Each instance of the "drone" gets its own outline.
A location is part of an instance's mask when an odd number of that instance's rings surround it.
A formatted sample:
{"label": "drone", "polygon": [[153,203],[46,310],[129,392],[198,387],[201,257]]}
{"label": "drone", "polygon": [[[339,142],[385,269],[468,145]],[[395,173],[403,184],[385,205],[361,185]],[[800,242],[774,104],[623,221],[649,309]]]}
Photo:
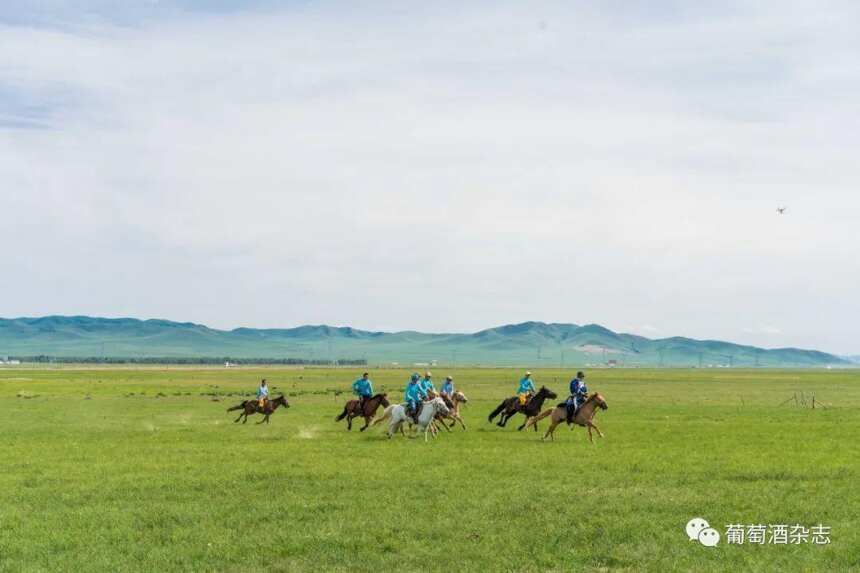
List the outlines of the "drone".
{"label": "drone", "polygon": [[780,216],[781,215],[785,214],[787,207],[777,207],[777,212]]}

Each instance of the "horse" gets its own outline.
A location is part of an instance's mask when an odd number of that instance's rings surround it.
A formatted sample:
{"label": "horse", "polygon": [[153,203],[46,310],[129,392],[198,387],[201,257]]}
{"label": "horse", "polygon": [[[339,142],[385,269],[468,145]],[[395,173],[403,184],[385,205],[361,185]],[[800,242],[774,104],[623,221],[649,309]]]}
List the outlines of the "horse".
{"label": "horse", "polygon": [[[416,432],[424,432],[425,444],[428,440],[428,433],[430,432],[431,424],[437,414],[447,415],[450,411],[442,399],[438,397],[424,403],[418,417],[418,422]],[[397,430],[402,430],[403,423],[411,420],[404,405],[398,404],[391,407],[390,415],[391,419],[387,433],[389,440]]]}
{"label": "horse", "polygon": [[334,419],[337,422],[347,418],[347,429],[351,431],[353,418],[361,416],[365,419],[365,424],[360,430],[362,432],[367,429],[375,416],[377,409],[381,405],[386,409],[390,404],[387,398],[387,394],[384,393],[375,395],[365,401],[363,411],[358,410],[359,400],[355,399],[347,401],[341,414]]}
{"label": "horse", "polygon": [[[450,398],[437,393],[431,390],[427,393],[427,397],[422,403],[426,403],[438,397],[443,401],[448,409],[459,411],[460,402],[467,402],[466,396],[459,391],[455,393],[455,397],[459,395],[453,402]],[[450,429],[444,421],[445,417],[454,420],[451,414],[443,415],[439,413],[431,424],[431,431],[435,434],[438,429],[438,423],[450,432]],[[392,413],[397,404],[386,406],[381,417],[377,418],[372,422],[371,426],[375,426],[391,418]],[[455,426],[457,421],[452,421],[451,427]],[[412,425],[411,419],[406,421]],[[401,433],[404,433],[401,426]],[[463,424],[462,419],[459,420]]]}
{"label": "horse", "polygon": [[[602,395],[598,393],[595,393],[590,395],[577,411],[574,417],[573,423],[588,428],[588,438],[593,444],[592,427],[598,434],[602,439],[604,436],[597,426],[592,422],[597,408],[604,410],[608,409],[606,402]],[[550,426],[541,440],[545,440],[548,436],[554,441],[554,430],[560,423],[566,421],[566,407],[565,403],[560,403],[553,409],[549,409],[543,412],[538,416],[529,421],[529,425],[534,424],[536,425],[538,421],[548,416],[552,415]]]}
{"label": "horse", "polygon": [[[496,415],[501,412],[501,416],[497,425],[504,428],[508,420],[519,412],[523,412],[526,417],[526,422],[530,418],[539,414],[544,401],[548,398],[553,399],[557,398],[557,394],[542,385],[537,393],[523,406],[520,405],[519,398],[515,396],[505,399],[488,417],[488,421],[492,422]],[[525,427],[526,423],[517,428],[521,430]],[[534,430],[537,431],[536,425]]]}
{"label": "horse", "polygon": [[[466,430],[466,426],[459,412],[460,406],[468,402],[467,397],[460,391],[456,391],[451,398],[444,397],[446,405],[449,409],[449,413],[440,420],[443,426],[450,432],[450,428],[455,427],[457,422],[459,422],[464,430]],[[450,427],[445,423],[444,419],[448,419],[452,420]]]}
{"label": "horse", "polygon": [[264,418],[256,424],[260,424],[264,422],[268,424],[270,415],[279,407],[282,406],[286,408],[291,406],[283,394],[272,400],[266,400],[263,407],[261,408],[258,400],[247,400],[236,406],[227,409],[227,412],[238,410],[244,410],[234,422],[236,423],[244,417],[243,424],[247,422],[247,417],[256,413],[264,414]]}

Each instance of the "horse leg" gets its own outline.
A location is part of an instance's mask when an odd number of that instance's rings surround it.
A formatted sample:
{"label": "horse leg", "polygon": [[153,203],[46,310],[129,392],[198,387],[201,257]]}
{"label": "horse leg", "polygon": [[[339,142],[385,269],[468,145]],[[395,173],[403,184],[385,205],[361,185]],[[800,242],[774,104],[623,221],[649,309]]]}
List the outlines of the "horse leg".
{"label": "horse leg", "polygon": [[604,436],[597,426],[591,422],[589,422],[589,427],[594,429],[598,434],[600,438],[603,438]]}
{"label": "horse leg", "polygon": [[465,429],[466,431],[466,426],[461,416],[458,414],[456,418],[457,421],[459,421],[464,431]]}
{"label": "horse leg", "polygon": [[377,425],[388,419],[390,419],[391,415],[391,412],[389,408],[387,408],[383,411],[383,415],[379,418],[375,418],[372,423],[371,426],[375,427]]}
{"label": "horse leg", "polygon": [[347,417],[347,429],[351,431],[352,426],[352,422],[353,416],[352,412],[350,412]]}
{"label": "horse leg", "polygon": [[360,429],[361,432],[365,431],[369,426],[372,418],[367,416],[364,417],[365,421],[365,425],[361,428]]}
{"label": "horse leg", "polygon": [[243,417],[244,413],[245,412],[241,413],[240,413],[238,417],[234,421],[234,423],[238,423],[241,418]]}
{"label": "horse leg", "polygon": [[553,442],[554,440],[554,431],[559,422],[553,421],[545,434],[542,439],[543,440],[544,440],[549,436]]}
{"label": "horse leg", "polygon": [[593,443],[592,428],[590,424],[589,424],[585,427],[587,427],[588,436],[590,443],[594,444]]}

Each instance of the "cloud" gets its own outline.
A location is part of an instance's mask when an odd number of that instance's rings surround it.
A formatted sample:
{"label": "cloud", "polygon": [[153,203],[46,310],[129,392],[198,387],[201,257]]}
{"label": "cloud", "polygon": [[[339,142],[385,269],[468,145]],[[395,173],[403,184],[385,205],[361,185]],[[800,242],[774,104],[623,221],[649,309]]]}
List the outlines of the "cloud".
{"label": "cloud", "polygon": [[[482,7],[454,5],[257,4],[251,11],[225,1],[203,11],[198,3],[167,3],[126,12],[98,2],[5,15],[0,37],[0,175],[5,211],[15,217],[0,229],[0,241],[13,246],[0,287],[0,315],[83,312],[168,317],[223,326],[274,326],[326,322],[376,329],[470,330],[507,321],[535,319],[661,326],[661,332],[709,338],[735,336],[741,322],[815,325],[786,334],[786,343],[845,351],[860,332],[844,318],[860,309],[853,287],[860,277],[855,226],[860,207],[856,187],[860,73],[848,56],[858,48],[848,2],[823,12],[804,5],[702,5],[695,8],[497,4]],[[744,333],[742,342],[768,342],[767,332]],[[789,204],[790,215],[776,217],[777,204]]]}

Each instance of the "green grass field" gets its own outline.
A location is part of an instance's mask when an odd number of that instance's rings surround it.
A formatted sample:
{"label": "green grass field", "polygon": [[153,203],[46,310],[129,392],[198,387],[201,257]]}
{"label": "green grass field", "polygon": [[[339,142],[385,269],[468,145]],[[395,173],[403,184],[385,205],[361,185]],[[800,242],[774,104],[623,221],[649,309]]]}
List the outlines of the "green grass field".
{"label": "green grass field", "polygon": [[[385,438],[379,427],[363,434],[334,422],[355,372],[343,370],[163,369],[0,370],[0,434],[3,446],[0,476],[0,571],[714,571],[860,571],[860,371],[606,370],[589,372],[588,385],[605,396],[610,408],[595,419],[607,437],[590,445],[582,428],[558,430],[555,443],[542,443],[534,432],[516,432],[521,417],[502,429],[486,422],[487,413],[514,390],[519,370],[455,370],[457,385],[471,399],[464,412],[469,431],[456,430],[433,441]],[[687,540],[683,530],[689,518],[702,516],[724,535],[726,523],[831,525],[830,545],[727,545],[709,548]],[[288,396],[293,408],[275,413],[269,426],[235,425],[225,409],[253,391],[262,375]],[[406,371],[374,371],[374,383],[400,398]],[[828,410],[778,405],[800,390],[832,405]],[[534,377],[562,395],[571,372],[539,370]]]}

